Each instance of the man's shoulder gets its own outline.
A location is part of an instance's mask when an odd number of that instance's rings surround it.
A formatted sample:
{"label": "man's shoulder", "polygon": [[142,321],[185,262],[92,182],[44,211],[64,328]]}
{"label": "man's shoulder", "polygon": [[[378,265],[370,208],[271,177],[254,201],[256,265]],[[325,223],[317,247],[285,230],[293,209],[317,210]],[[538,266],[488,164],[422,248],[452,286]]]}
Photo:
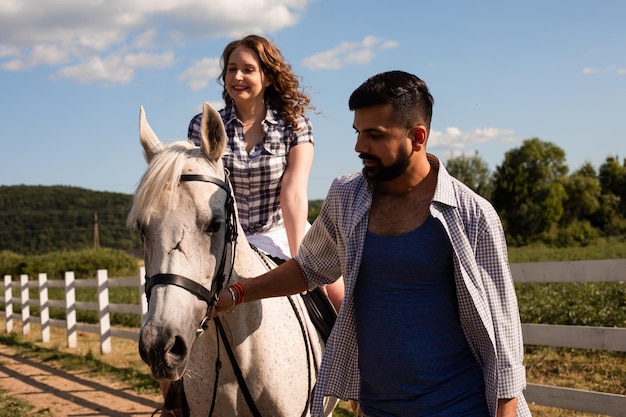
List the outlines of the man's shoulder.
{"label": "man's shoulder", "polygon": [[360,171],[340,176],[334,179],[331,185],[331,189],[349,190],[358,189],[368,185],[361,171]]}
{"label": "man's shoulder", "polygon": [[371,189],[363,175],[362,172],[357,172],[337,177],[333,180],[327,195],[327,200],[337,202],[342,205],[355,203],[358,205],[371,198]]}

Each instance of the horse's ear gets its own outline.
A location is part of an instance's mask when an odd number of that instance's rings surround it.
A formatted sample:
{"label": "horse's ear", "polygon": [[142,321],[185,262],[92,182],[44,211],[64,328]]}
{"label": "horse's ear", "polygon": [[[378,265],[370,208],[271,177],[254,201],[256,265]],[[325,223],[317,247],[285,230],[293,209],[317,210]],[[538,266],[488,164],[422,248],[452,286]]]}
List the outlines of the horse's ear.
{"label": "horse's ear", "polygon": [[220,159],[226,146],[227,138],[223,122],[220,114],[211,106],[206,101],[203,105],[203,109],[201,125],[201,148],[203,152],[210,160],[215,161]]}
{"label": "horse's ear", "polygon": [[140,106],[139,129],[140,142],[144,150],[144,156],[147,162],[150,162],[157,153],[162,150],[163,146],[162,144],[152,129],[147,121],[144,110],[143,106]]}

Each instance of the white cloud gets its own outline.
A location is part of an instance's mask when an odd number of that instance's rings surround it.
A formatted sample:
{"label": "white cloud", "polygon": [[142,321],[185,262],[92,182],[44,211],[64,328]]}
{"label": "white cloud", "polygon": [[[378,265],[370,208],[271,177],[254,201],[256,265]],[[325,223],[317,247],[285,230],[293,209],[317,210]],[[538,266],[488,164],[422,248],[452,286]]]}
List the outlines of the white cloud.
{"label": "white cloud", "polygon": [[145,49],[155,48],[157,45],[156,36],[157,38],[157,31],[154,29],[149,29],[142,33],[141,33],[134,38],[134,45],[138,48],[147,48]]}
{"label": "white cloud", "polygon": [[394,41],[380,39],[373,36],[367,36],[360,42],[342,42],[336,47],[330,50],[321,52],[303,59],[303,65],[311,69],[339,69],[351,64],[366,64],[372,61],[378,51],[397,47],[398,43]]}
{"label": "white cloud", "polygon": [[19,48],[8,46],[0,45],[0,58],[12,57],[19,56]]}
{"label": "white cloud", "polygon": [[121,55],[112,55],[102,58],[97,56],[79,64],[65,67],[58,71],[52,78],[55,79],[71,79],[81,83],[102,82],[108,84],[126,84],[132,80],[136,68],[163,68],[169,66],[173,61],[174,57],[173,53],[170,52],[158,55],[145,53]]}
{"label": "white cloud", "polygon": [[69,54],[68,51],[55,45],[47,44],[40,44],[34,46],[26,57],[22,58],[14,59],[3,64],[2,68],[9,71],[19,71],[31,69],[41,65],[48,65],[50,66],[59,65],[67,62]]}
{"label": "white cloud", "polygon": [[[134,73],[133,64],[125,61],[140,58],[147,48],[158,52],[156,57],[184,42],[196,39],[235,36],[255,32],[259,33],[272,32],[297,23],[310,0],[209,0],[59,0],[51,1],[29,0],[1,0],[0,5],[0,68],[12,71],[22,71],[44,65],[57,67],[56,77],[71,78],[83,83],[87,80],[118,83],[131,81]],[[86,70],[95,72],[91,74],[79,73]]]}
{"label": "white cloud", "polygon": [[211,80],[213,80],[217,78],[221,72],[220,62],[220,58],[205,58],[197,62],[179,75],[178,79],[186,82],[193,91],[206,88]]}
{"label": "white cloud", "polygon": [[475,129],[471,131],[462,131],[455,127],[448,127],[443,132],[431,130],[428,142],[428,146],[431,148],[435,147],[442,148],[455,149],[459,150],[476,145],[491,142],[499,142],[503,143],[515,140],[513,136],[514,132],[512,129],[503,129],[491,128]]}
{"label": "white cloud", "polygon": [[601,73],[616,73],[617,75],[621,75],[626,74],[626,68],[622,67],[618,67],[615,65],[612,65],[602,68],[584,67],[582,71],[583,75],[589,75]]}

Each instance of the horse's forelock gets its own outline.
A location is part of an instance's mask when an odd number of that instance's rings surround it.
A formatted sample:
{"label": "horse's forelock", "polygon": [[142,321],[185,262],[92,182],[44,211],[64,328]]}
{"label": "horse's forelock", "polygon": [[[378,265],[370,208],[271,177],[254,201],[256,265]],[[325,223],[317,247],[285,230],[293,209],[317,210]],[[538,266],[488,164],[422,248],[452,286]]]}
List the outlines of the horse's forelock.
{"label": "horse's forelock", "polygon": [[202,157],[202,153],[200,149],[187,141],[180,141],[168,145],[153,158],[137,187],[127,221],[128,227],[134,227],[145,220],[145,216],[149,216],[149,209],[157,199],[163,198],[164,193],[169,200],[167,207],[168,211],[172,210],[176,207],[177,199],[177,192],[175,192],[180,176],[187,161],[191,157]]}

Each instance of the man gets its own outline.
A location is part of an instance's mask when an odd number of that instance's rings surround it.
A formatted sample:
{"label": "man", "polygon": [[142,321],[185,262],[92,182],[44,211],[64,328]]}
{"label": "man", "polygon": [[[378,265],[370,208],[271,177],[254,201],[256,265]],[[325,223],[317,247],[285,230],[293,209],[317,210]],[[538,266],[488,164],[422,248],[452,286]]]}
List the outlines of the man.
{"label": "man", "polygon": [[506,243],[499,217],[491,205],[464,185],[450,176],[437,158],[426,151],[434,100],[424,82],[413,75],[398,70],[374,75],[354,91],[349,100],[357,136],[355,150],[363,160],[362,172],[338,178],[332,184],[319,216],[304,239],[297,256],[264,276],[244,281],[234,291],[224,290],[218,303],[218,312],[240,302],[292,294],[330,283],[343,276],[345,284],[345,299],[325,350],[312,406],[312,416],[320,416],[324,396],[358,400],[365,417],[407,416],[530,416],[523,392],[525,381],[521,327],[515,292],[509,267]]}

